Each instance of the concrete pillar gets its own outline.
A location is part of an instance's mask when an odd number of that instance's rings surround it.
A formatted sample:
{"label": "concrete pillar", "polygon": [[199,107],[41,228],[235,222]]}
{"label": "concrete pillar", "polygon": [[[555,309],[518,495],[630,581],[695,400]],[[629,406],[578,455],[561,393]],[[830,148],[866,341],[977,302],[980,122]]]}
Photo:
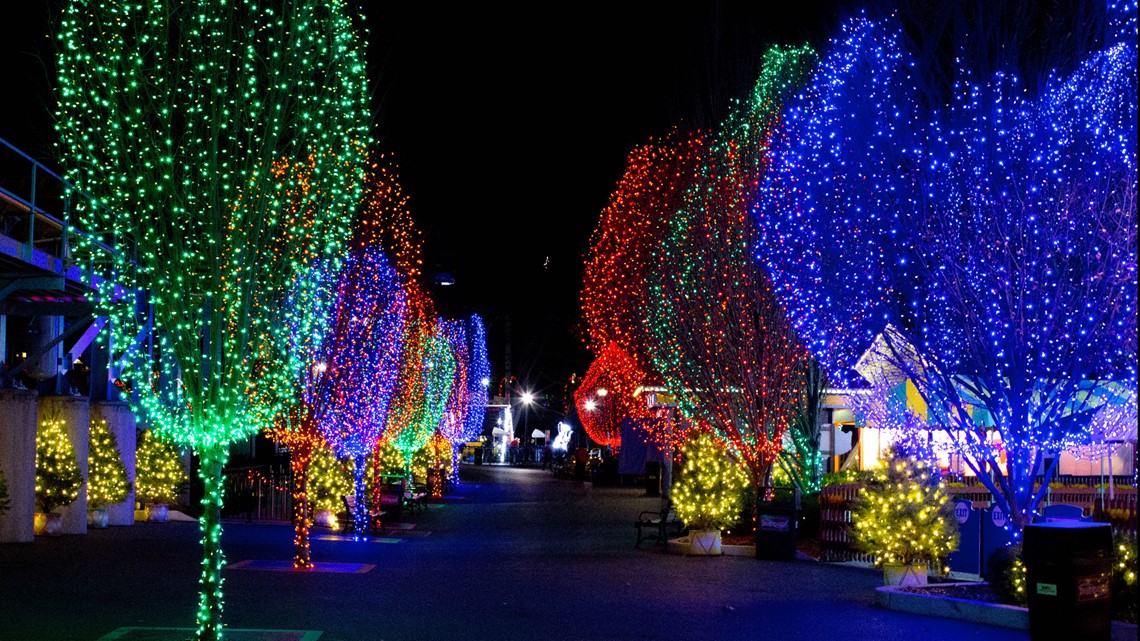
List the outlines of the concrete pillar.
{"label": "concrete pillar", "polygon": [[[89,398],[78,396],[44,396],[39,399],[38,423],[53,417],[62,419],[75,452],[80,471],[85,480],[88,475],[89,435],[90,431],[90,407]],[[85,534],[87,530],[87,487],[85,482],[76,501],[58,510],[63,514],[61,530],[61,534]]]}
{"label": "concrete pillar", "polygon": [[135,496],[134,483],[136,471],[136,420],[128,405],[121,401],[94,401],[91,405],[91,413],[92,421],[101,418],[106,421],[110,431],[114,434],[120,451],[121,458],[126,468],[128,479],[131,483],[131,488],[126,499],[120,503],[108,506],[108,525],[132,525],[134,521]]}
{"label": "concrete pillar", "polygon": [[0,543],[11,542],[30,542],[34,540],[35,489],[35,443],[37,423],[37,391],[6,388],[0,390],[0,440],[0,468],[4,475],[10,500],[10,509],[0,517]]}

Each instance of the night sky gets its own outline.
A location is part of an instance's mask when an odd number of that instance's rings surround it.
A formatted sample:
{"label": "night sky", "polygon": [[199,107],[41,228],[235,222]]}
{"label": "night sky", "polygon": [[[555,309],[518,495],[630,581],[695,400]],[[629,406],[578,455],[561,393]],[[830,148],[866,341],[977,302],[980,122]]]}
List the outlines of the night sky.
{"label": "night sky", "polygon": [[[778,13],[762,2],[691,2],[680,8],[646,1],[564,3],[526,10],[483,3],[441,3],[358,1],[370,31],[368,57],[375,90],[375,133],[381,150],[395,156],[413,217],[424,231],[426,271],[445,271],[455,277],[455,286],[431,288],[442,313],[451,316],[479,312],[488,324],[488,343],[495,380],[504,377],[508,321],[510,327],[511,375],[555,404],[571,372],[583,373],[591,360],[580,341],[578,297],[582,267],[592,229],[622,171],[628,150],[674,127],[710,127],[722,117],[731,99],[743,96],[755,80],[762,51],[772,43],[819,44],[841,20],[834,7],[857,5],[817,0],[781,4]],[[50,111],[52,79],[47,17],[60,0],[6,6],[0,41],[5,81],[0,136],[55,167]]]}

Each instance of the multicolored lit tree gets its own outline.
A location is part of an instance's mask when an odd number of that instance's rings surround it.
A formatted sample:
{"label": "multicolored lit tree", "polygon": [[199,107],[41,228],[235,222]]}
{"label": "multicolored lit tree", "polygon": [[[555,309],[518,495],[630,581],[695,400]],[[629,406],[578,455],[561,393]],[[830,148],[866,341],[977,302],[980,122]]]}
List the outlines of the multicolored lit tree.
{"label": "multicolored lit tree", "polygon": [[[60,22],[58,132],[69,179],[100,205],[77,210],[85,229],[102,231],[76,247],[76,258],[99,276],[98,312],[111,318],[113,349],[122,353],[132,406],[146,424],[196,451],[205,488],[201,521],[204,558],[196,637],[213,640],[222,637],[222,567],[221,530],[222,474],[229,443],[264,428],[249,411],[246,393],[252,371],[273,358],[259,353],[261,331],[281,322],[281,304],[294,281],[314,260],[340,252],[359,193],[369,126],[367,78],[360,39],[345,1],[299,0],[288,4],[251,0],[233,8],[223,2],[125,4],[109,0],[68,1]],[[112,264],[101,263],[100,243],[117,250]],[[152,349],[133,349],[138,336],[149,338]]]}
{"label": "multicolored lit tree", "polygon": [[[833,334],[836,353],[814,352],[823,360],[843,362],[866,349],[861,369],[885,405],[897,386],[908,380],[921,396],[921,407],[893,414],[901,428],[945,430],[947,441],[1008,514],[1016,536],[1032,518],[1056,468],[1053,453],[1092,438],[1089,427],[1097,411],[1136,379],[1136,6],[1120,6],[1131,15],[1131,39],[1104,34],[1105,47],[1076,63],[1064,61],[1071,72],[1046,74],[1030,83],[1002,70],[981,81],[962,68],[946,107],[925,116],[917,107],[921,86],[910,74],[912,65],[898,44],[900,28],[889,22],[854,21],[786,119],[772,179],[760,192],[771,216],[762,220],[766,261],[798,326],[816,327],[842,315],[846,334]],[[851,265],[837,260],[833,247],[864,255]],[[803,230],[794,241],[780,221],[795,220]],[[851,232],[842,242],[818,232],[840,228]],[[851,113],[867,115],[867,119],[845,121]],[[863,91],[834,92],[837,85]],[[1040,470],[1045,483],[1034,486]]]}
{"label": "multicolored lit tree", "polygon": [[427,325],[421,317],[417,327],[404,334],[405,350],[400,372],[400,388],[393,402],[388,441],[403,454],[409,476],[413,455],[427,444],[438,428],[448,402],[456,367],[456,361],[445,336],[437,324]]}
{"label": "multicolored lit tree", "polygon": [[616,343],[647,376],[646,383],[657,382],[649,355],[649,346],[654,340],[645,326],[646,311],[651,303],[648,288],[649,274],[659,268],[653,261],[653,250],[661,242],[660,235],[670,214],[681,206],[684,193],[696,175],[700,151],[705,143],[703,136],[686,134],[676,129],[662,139],[651,141],[634,149],[628,154],[625,171],[618,183],[592,234],[585,266],[580,297],[583,317],[587,332],[587,345],[594,356],[600,356],[609,343]]}
{"label": "multicolored lit tree", "polygon": [[[401,341],[403,349],[398,379],[400,387],[390,405],[385,440],[402,452],[409,467],[412,455],[427,443],[438,427],[445,408],[455,366],[455,359],[439,326],[433,302],[423,286],[422,261],[422,235],[408,209],[408,201],[399,182],[397,164],[383,153],[373,165],[362,220],[362,237],[372,244],[383,248],[391,255],[407,300],[407,319]],[[374,478],[374,499],[379,502],[380,483]],[[374,459],[380,456],[379,448],[374,448]],[[381,466],[377,464],[372,466],[379,475]]]}
{"label": "multicolored lit tree", "polygon": [[467,323],[462,320],[442,320],[440,326],[455,360],[455,367],[446,404],[437,429],[437,435],[447,440],[449,453],[448,460],[452,462],[457,454],[456,447],[462,443],[466,425],[466,415],[469,410],[469,394],[472,388],[469,381],[470,347],[467,332]]}
{"label": "multicolored lit tree", "polygon": [[686,192],[684,205],[673,213],[654,254],[658,267],[650,281],[649,329],[654,339],[651,350],[654,365],[675,397],[681,412],[699,425],[714,430],[758,487],[768,483],[771,466],[780,453],[783,437],[803,380],[798,373],[806,356],[775,297],[767,275],[755,259],[755,227],[750,217],[753,188],[767,165],[768,136],[783,103],[814,64],[815,56],[809,48],[773,48],[765,54],[762,74],[749,101],[740,105],[719,130],[702,156],[699,176]]}

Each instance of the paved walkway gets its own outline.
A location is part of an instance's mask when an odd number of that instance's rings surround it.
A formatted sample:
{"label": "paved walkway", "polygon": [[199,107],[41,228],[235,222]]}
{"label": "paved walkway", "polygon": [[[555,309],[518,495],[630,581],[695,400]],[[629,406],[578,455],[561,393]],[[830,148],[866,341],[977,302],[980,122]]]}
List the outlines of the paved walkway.
{"label": "paved walkway", "polygon": [[[464,465],[461,484],[445,503],[403,519],[415,527],[398,536],[369,542],[318,540],[313,544],[315,562],[364,572],[300,572],[252,569],[291,559],[291,530],[287,524],[227,523],[223,541],[231,567],[226,570],[226,625],[235,629],[310,631],[306,634],[233,633],[233,640],[407,641],[588,640],[640,641],[757,640],[1005,641],[1029,639],[1025,632],[884,610],[874,606],[874,589],[882,580],[878,571],[810,562],[769,562],[730,557],[709,558],[668,555],[660,548],[633,549],[636,512],[657,506],[640,487],[598,487],[555,478],[544,470]],[[196,524],[170,522],[90,531],[87,535],[37,539],[33,544],[0,544],[0,641],[129,641],[182,639],[186,634],[145,628],[192,628],[200,553]]]}

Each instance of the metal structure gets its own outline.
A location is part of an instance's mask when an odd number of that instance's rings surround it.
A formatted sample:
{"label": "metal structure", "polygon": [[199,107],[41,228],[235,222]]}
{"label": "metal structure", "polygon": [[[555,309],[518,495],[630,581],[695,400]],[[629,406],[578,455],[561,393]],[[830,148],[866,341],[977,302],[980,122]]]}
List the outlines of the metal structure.
{"label": "metal structure", "polygon": [[[96,316],[95,298],[100,279],[91,265],[81,265],[73,259],[72,248],[77,239],[91,242],[93,261],[111,257],[116,249],[92,232],[77,228],[71,221],[76,202],[96,203],[45,165],[21,151],[5,140],[0,138],[0,387],[23,387],[30,381],[43,394],[88,396],[93,400],[110,400],[115,397],[114,380],[118,369],[109,340],[102,341],[104,348],[95,349],[95,340],[107,324],[107,318]],[[132,353],[145,339],[145,329],[132,346],[119,346],[118,352]]]}

